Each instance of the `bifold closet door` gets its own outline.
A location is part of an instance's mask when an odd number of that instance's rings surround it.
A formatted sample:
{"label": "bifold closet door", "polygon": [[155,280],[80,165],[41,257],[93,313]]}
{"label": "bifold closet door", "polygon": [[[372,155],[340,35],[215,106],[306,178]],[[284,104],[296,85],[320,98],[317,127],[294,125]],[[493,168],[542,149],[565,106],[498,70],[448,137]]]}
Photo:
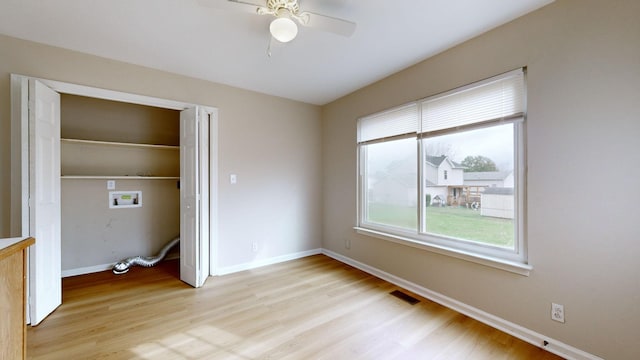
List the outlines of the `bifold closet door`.
{"label": "bifold closet door", "polygon": [[29,213],[30,235],[36,239],[36,244],[29,249],[29,291],[30,295],[29,312],[31,325],[36,325],[57,308],[62,302],[61,277],[61,209],[60,186],[60,95],[37,80],[29,80],[29,192],[30,196]]}
{"label": "bifold closet door", "polygon": [[[182,111],[180,115],[180,179],[180,217],[180,276],[181,280],[195,287],[199,287],[203,285],[209,273],[208,231],[204,235],[201,229],[208,229],[208,201],[203,201],[202,186],[208,186],[209,182],[208,177],[208,158],[202,154],[208,151],[208,142],[203,141],[202,134],[208,127],[208,116],[198,107],[193,107]],[[204,195],[209,196],[206,190]]]}

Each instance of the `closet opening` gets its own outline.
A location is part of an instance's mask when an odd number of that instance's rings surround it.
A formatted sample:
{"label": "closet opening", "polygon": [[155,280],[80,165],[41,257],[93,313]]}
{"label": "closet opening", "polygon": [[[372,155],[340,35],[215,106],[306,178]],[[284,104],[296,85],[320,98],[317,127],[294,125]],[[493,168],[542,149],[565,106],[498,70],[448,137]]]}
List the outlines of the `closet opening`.
{"label": "closet opening", "polygon": [[[180,236],[180,111],[156,107],[68,94],[60,94],[61,206],[61,262],[62,278],[111,269],[114,263],[135,256],[153,257],[164,247]],[[178,259],[181,251],[178,244],[168,250],[165,260]],[[179,262],[173,261],[172,266],[179,267]]]}
{"label": "closet opening", "polygon": [[192,287],[203,286],[208,276],[216,273],[217,218],[217,173],[218,112],[216,108],[189,103],[12,74],[11,78],[12,140],[11,148],[12,206],[11,230],[17,236],[33,236],[36,242],[28,251],[27,295],[27,322],[35,327],[62,303],[61,278],[111,269],[114,263],[132,256],[153,256],[165,244],[179,236],[179,250],[175,247],[168,257],[179,257],[179,279]]}

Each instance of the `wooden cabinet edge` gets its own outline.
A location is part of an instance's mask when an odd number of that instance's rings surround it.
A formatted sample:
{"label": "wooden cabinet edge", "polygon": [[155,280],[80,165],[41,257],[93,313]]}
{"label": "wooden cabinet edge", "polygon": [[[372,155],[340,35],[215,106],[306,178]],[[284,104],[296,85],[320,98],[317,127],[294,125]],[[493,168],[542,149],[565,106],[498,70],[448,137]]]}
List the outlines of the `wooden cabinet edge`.
{"label": "wooden cabinet edge", "polygon": [[[9,307],[12,310],[6,314],[7,320],[0,323],[2,334],[10,334],[7,338],[0,339],[0,357],[7,355],[13,358],[19,357],[26,360],[26,286],[27,254],[26,249],[35,243],[34,237],[27,237],[25,238],[16,238],[0,239],[0,262],[3,268],[7,266],[16,271],[3,272],[3,277],[6,277],[6,284],[2,286],[2,291],[11,291],[21,287],[20,301],[15,296],[10,298]],[[18,295],[14,291],[13,295]],[[19,325],[21,330],[17,329]]]}
{"label": "wooden cabinet edge", "polygon": [[35,239],[32,237],[27,237],[20,240],[16,237],[16,241],[11,243],[8,245],[0,248],[0,260],[1,260],[15,253],[23,250],[35,243]]}

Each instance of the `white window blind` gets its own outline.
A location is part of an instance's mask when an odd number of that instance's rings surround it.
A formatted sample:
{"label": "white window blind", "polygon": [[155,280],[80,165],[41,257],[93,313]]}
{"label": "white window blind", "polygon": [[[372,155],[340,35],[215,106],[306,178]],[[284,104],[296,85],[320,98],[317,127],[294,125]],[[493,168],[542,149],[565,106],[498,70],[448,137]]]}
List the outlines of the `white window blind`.
{"label": "white window blind", "polygon": [[471,124],[515,117],[524,113],[524,74],[522,68],[442,94],[430,97],[422,101],[422,132],[429,132],[458,127]]}
{"label": "white window blind", "polygon": [[358,119],[358,143],[381,139],[418,132],[419,122],[418,103],[413,103]]}

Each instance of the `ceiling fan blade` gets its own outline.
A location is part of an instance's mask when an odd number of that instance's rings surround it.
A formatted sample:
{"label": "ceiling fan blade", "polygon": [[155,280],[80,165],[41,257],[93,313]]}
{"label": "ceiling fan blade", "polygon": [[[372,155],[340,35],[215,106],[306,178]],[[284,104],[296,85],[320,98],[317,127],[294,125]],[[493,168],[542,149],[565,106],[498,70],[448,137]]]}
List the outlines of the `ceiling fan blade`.
{"label": "ceiling fan blade", "polygon": [[302,25],[348,37],[352,35],[357,27],[356,23],[345,20],[309,12],[301,12],[298,16]]}
{"label": "ceiling fan blade", "polygon": [[222,9],[234,10],[239,11],[255,14],[257,14],[259,9],[265,9],[265,0],[244,0],[240,1],[236,0],[198,0],[198,3],[206,7],[210,7]]}

